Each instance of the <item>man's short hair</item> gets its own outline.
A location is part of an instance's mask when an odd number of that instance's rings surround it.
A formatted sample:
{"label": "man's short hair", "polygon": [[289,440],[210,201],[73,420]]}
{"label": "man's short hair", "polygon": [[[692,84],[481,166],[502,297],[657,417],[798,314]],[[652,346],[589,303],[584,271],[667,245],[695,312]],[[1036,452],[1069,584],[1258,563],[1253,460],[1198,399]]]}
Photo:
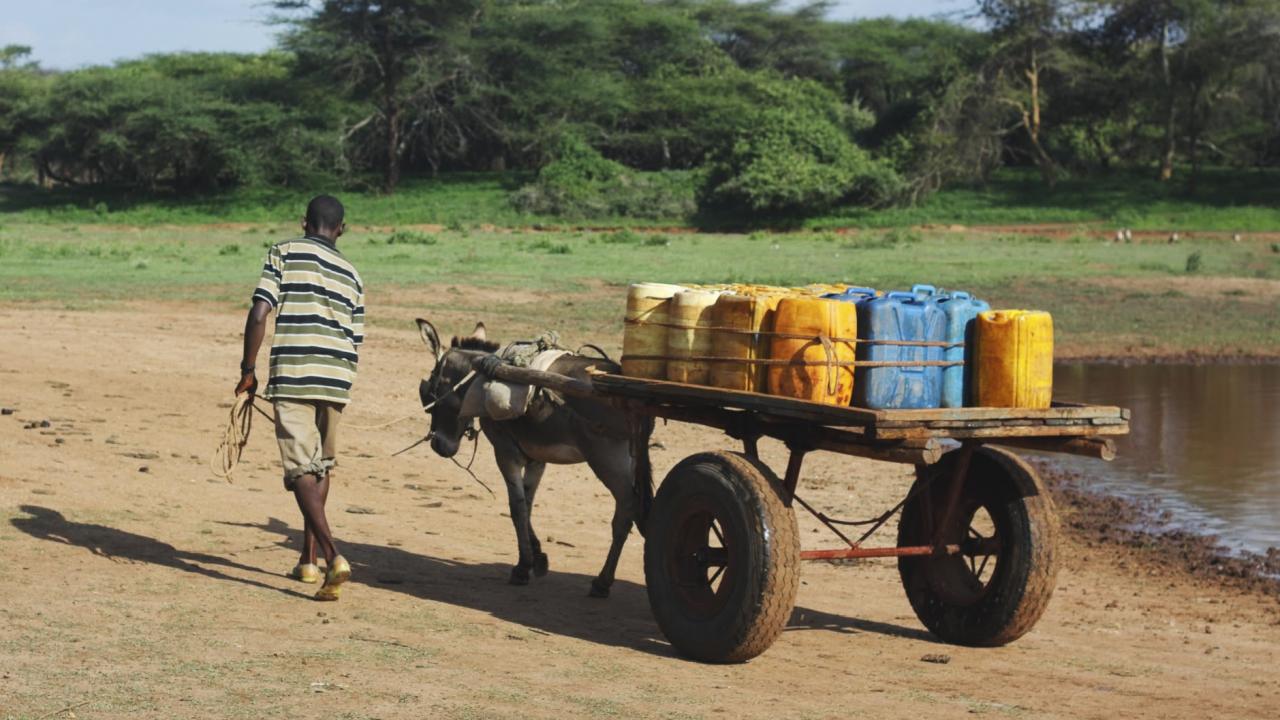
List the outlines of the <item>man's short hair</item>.
{"label": "man's short hair", "polygon": [[344,207],[335,197],[328,195],[320,195],[313,198],[308,204],[305,219],[307,224],[314,229],[336,229],[341,227],[344,219]]}

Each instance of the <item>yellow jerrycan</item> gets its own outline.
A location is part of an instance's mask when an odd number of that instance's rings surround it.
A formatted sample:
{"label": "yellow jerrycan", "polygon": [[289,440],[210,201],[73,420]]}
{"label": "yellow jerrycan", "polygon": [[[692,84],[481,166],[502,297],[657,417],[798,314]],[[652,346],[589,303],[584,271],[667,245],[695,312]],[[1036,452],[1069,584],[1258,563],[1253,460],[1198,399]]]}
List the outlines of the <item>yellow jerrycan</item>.
{"label": "yellow jerrycan", "polygon": [[774,319],[774,333],[769,354],[771,359],[786,364],[770,364],[768,371],[768,391],[772,394],[835,405],[848,405],[853,397],[854,366],[834,363],[852,363],[855,358],[855,340],[857,332],[856,305],[852,303],[809,297],[784,297],[778,304]]}
{"label": "yellow jerrycan", "polygon": [[1051,315],[1047,312],[1018,310],[995,310],[979,313],[976,325],[977,367],[973,377],[976,385],[976,396],[978,406],[1042,409],[1049,408],[1052,400],[1053,354],[1053,327]]}
{"label": "yellow jerrycan", "polygon": [[723,293],[718,291],[686,290],[676,294],[672,301],[670,313],[670,326],[667,333],[667,379],[676,382],[698,385],[708,385],[710,378],[710,361],[694,359],[712,356],[711,340],[712,309],[716,301]]}
{"label": "yellow jerrycan", "polygon": [[754,362],[769,357],[770,337],[767,333],[773,329],[774,314],[783,296],[771,294],[726,294],[718,298],[712,309],[712,353],[717,359],[710,368],[710,385],[720,388],[753,392],[765,392],[767,380],[767,369],[764,363]]}
{"label": "yellow jerrycan", "polygon": [[628,376],[649,379],[665,379],[667,366],[666,351],[670,307],[674,296],[686,288],[678,285],[654,283],[638,283],[630,286],[628,290],[621,363],[622,373]]}

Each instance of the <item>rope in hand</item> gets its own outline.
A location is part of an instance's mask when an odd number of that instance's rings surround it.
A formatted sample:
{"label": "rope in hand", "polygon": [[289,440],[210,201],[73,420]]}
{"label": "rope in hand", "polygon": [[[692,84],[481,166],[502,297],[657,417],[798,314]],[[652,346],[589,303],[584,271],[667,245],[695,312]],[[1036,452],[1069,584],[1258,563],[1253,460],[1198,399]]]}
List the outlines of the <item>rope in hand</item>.
{"label": "rope in hand", "polygon": [[255,410],[274,423],[273,417],[254,404],[255,395],[247,392],[237,395],[229,414],[229,420],[222,439],[210,459],[210,468],[214,475],[231,482],[233,474],[249,438],[252,426],[252,414]]}

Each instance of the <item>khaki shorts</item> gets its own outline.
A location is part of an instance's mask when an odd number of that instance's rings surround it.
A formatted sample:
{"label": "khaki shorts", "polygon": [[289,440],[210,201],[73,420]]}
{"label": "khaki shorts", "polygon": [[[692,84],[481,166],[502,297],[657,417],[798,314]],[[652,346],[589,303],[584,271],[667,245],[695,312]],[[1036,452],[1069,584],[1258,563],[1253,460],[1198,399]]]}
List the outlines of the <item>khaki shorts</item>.
{"label": "khaki shorts", "polygon": [[286,489],[292,489],[293,480],[304,474],[322,475],[336,465],[337,430],[344,405],[329,402],[276,399],[274,403],[276,422],[275,429],[283,466]]}

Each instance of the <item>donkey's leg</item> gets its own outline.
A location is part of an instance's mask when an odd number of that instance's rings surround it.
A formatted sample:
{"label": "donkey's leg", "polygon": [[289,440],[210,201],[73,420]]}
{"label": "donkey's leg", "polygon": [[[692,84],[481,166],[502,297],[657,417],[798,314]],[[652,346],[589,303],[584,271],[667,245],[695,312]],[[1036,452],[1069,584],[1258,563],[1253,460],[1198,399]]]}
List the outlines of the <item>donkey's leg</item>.
{"label": "donkey's leg", "polygon": [[549,569],[549,561],[547,556],[542,550],[541,543],[531,523],[531,517],[536,493],[546,467],[546,462],[528,460],[524,472],[523,481],[528,517],[528,534],[533,560],[533,574],[540,577],[546,575]]}
{"label": "donkey's leg", "polygon": [[612,541],[604,566],[597,577],[592,580],[589,596],[600,598],[607,598],[615,578],[616,569],[622,551],[638,512],[637,499],[633,491],[634,480],[628,443],[611,443],[596,457],[589,457],[588,462],[592,469],[609,490],[615,500],[615,509],[612,521]]}
{"label": "donkey's leg", "polygon": [[530,505],[525,492],[524,479],[529,462],[512,438],[506,433],[499,430],[491,432],[487,422],[481,421],[486,435],[494,447],[495,460],[506,484],[510,515],[517,539],[518,551],[518,562],[512,569],[508,583],[515,585],[528,584],[535,557],[530,539],[529,510]]}

